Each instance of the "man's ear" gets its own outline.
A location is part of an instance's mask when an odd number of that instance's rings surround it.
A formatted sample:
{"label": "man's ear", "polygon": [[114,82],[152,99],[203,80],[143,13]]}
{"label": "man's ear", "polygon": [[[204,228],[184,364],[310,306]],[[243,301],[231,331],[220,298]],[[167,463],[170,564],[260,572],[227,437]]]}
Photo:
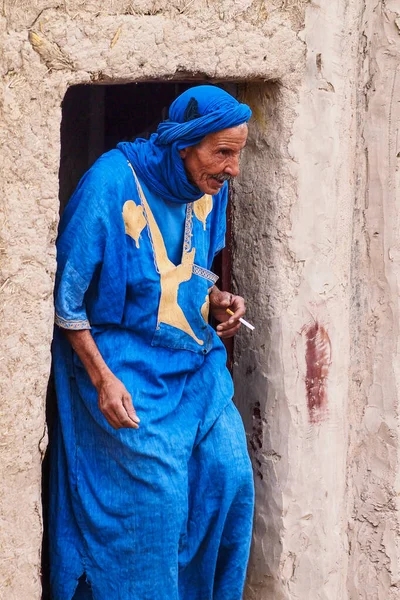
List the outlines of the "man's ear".
{"label": "man's ear", "polygon": [[184,149],[180,149],[179,152],[180,156],[182,159],[183,161],[186,158],[187,154],[187,150],[189,149],[185,148],[182,148]]}

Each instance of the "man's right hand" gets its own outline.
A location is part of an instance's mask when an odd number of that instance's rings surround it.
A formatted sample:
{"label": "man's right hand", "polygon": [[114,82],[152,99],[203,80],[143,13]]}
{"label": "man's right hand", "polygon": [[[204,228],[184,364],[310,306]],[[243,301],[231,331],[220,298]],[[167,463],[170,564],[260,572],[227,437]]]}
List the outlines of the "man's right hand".
{"label": "man's right hand", "polygon": [[98,393],[98,401],[100,410],[107,420],[110,425],[115,429],[126,428],[131,428],[138,429],[140,421],[134,409],[131,396],[121,381],[113,375],[109,375],[105,380],[99,383],[97,387]]}
{"label": "man's right hand", "polygon": [[98,402],[100,410],[112,427],[116,429],[125,428],[131,428],[138,429],[139,420],[134,409],[131,396],[123,384],[112,372],[108,367],[103,359],[91,334],[90,330],[69,330],[65,329],[64,333],[75,351],[81,360],[90,378],[98,393]]}

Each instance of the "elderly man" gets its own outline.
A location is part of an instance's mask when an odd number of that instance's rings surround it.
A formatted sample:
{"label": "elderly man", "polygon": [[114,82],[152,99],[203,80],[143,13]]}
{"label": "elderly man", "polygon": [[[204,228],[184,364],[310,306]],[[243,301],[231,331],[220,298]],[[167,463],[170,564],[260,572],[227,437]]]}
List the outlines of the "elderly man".
{"label": "elderly man", "polygon": [[[246,142],[250,109],[216,86],[200,86],[187,90],[170,106],[169,117],[150,138],[123,144],[102,156],[84,176],[65,210],[59,229],[56,289],[56,328],[53,350],[59,415],[53,448],[50,519],[52,600],[240,600],[242,594],[250,543],[253,506],[252,476],[242,422],[232,402],[232,382],[225,365],[226,355],[221,339],[235,334],[244,311],[243,299],[215,288],[216,277],[210,270],[214,257],[224,245],[227,180],[239,174],[239,155]],[[208,324],[209,309],[219,322],[216,333]]]}

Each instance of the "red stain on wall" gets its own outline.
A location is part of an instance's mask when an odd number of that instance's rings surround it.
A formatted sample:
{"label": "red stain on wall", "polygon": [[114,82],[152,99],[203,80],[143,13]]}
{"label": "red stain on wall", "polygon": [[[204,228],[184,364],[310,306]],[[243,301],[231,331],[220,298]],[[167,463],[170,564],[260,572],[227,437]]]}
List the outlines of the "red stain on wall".
{"label": "red stain on wall", "polygon": [[310,325],[304,325],[302,332],[305,336],[306,344],[305,348],[306,370],[306,376],[305,381],[309,419],[310,423],[319,423],[327,416],[328,410],[327,383],[329,373],[329,369],[332,362],[332,351],[331,342],[327,330],[316,321]]}

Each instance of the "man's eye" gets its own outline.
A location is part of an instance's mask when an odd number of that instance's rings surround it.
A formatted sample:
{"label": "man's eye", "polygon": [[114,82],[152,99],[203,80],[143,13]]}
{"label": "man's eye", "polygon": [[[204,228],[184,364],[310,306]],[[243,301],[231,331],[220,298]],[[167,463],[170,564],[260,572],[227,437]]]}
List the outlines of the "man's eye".
{"label": "man's eye", "polygon": [[227,149],[220,149],[219,152],[220,154],[225,156],[229,154],[229,150]]}

